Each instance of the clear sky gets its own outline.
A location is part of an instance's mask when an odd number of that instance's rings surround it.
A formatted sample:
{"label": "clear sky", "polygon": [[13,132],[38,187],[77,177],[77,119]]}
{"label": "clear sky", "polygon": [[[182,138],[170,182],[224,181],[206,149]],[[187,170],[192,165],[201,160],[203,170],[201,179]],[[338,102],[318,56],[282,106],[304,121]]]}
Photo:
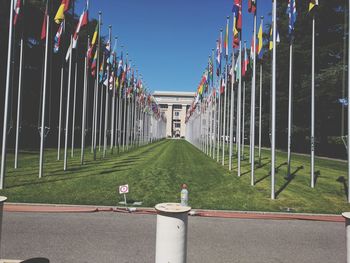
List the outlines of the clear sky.
{"label": "clear sky", "polygon": [[[233,0],[178,0],[174,1],[162,0],[90,0],[89,17],[98,18],[98,10],[103,12],[103,24],[102,35],[108,35],[108,25],[112,25],[113,36],[118,36],[119,41],[118,46],[123,45],[125,51],[129,52],[129,57],[143,76],[149,90],[180,91],[195,91],[208,61],[208,57],[211,53],[211,49],[215,48],[220,29],[224,29],[226,25],[226,17],[231,15]],[[243,38],[250,44],[252,34],[253,16],[247,12],[248,6],[248,0],[243,0]],[[260,16],[264,14],[266,23],[271,23],[271,16],[267,15],[271,12],[271,0],[258,0],[258,27],[260,23]],[[79,16],[86,0],[78,0],[75,13]]]}

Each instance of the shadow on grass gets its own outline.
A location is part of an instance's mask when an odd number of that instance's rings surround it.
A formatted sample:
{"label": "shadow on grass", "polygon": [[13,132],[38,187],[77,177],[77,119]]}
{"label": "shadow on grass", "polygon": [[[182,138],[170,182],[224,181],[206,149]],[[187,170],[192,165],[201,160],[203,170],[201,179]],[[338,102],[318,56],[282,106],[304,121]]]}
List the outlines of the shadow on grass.
{"label": "shadow on grass", "polygon": [[281,186],[281,188],[275,193],[276,199],[282,191],[286,189],[286,188],[290,183],[295,178],[297,173],[301,170],[305,168],[303,166],[299,166],[293,173],[291,173],[289,177],[285,178],[286,182]]}
{"label": "shadow on grass", "polygon": [[315,172],[314,181],[314,186],[316,186],[318,179],[321,175],[321,173],[319,170]]}
{"label": "shadow on grass", "polygon": [[346,182],[346,180],[344,176],[340,176],[336,181],[342,183],[344,188],[344,193],[347,198],[348,195],[348,186]]}

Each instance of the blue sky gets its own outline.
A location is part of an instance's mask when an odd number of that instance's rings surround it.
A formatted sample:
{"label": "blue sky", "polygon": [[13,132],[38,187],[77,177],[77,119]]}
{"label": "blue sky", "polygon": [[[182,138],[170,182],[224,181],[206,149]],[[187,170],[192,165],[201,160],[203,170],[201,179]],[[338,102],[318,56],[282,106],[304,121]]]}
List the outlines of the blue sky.
{"label": "blue sky", "polygon": [[[118,36],[118,47],[124,45],[124,51],[128,52],[132,62],[143,76],[149,90],[180,91],[195,91],[205,68],[212,48],[215,48],[220,29],[224,29],[226,25],[226,17],[231,15],[233,0],[178,0],[174,1],[164,0],[90,0],[89,14],[91,18],[98,18],[98,10],[103,12],[103,25],[102,34],[107,35],[108,31],[108,25],[112,25],[113,36]],[[253,16],[247,12],[248,0],[243,0],[243,38],[250,43],[252,31]],[[258,27],[260,23],[260,16],[264,14],[266,22],[270,23],[271,19],[268,15],[271,11],[271,0],[260,0],[258,8]],[[78,0],[75,13],[79,16],[82,11],[85,0]]]}

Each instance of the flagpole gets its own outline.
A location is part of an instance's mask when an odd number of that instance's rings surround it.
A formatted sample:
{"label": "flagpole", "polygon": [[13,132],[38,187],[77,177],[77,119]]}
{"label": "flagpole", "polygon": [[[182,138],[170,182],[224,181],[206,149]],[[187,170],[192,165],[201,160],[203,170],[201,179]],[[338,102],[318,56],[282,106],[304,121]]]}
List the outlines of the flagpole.
{"label": "flagpole", "polygon": [[76,106],[76,102],[77,84],[77,76],[78,58],[78,51],[76,51],[76,53],[75,60],[76,58],[75,65],[75,74],[74,85],[73,102],[73,108],[72,125],[72,129],[71,146],[71,156],[73,159],[74,155],[74,148],[75,130],[75,124]]}
{"label": "flagpole", "polygon": [[7,69],[6,79],[5,100],[4,111],[3,132],[2,145],[1,164],[0,185],[0,189],[4,189],[4,179],[6,171],[6,153],[7,137],[7,133],[8,111],[8,103],[10,84],[10,76],[11,60],[12,56],[11,51],[12,45],[13,23],[13,12],[14,0],[11,0],[10,9],[10,20],[9,27],[8,48]]}
{"label": "flagpole", "polygon": [[[83,100],[82,119],[81,138],[81,165],[85,164],[84,163],[84,154],[85,146],[86,120],[86,111],[87,99],[87,95],[88,75],[88,66],[87,61],[88,57],[86,52],[84,64],[84,73]],[[90,42],[90,38],[88,35],[88,39],[87,50],[89,49]]]}
{"label": "flagpole", "polygon": [[[114,124],[115,116],[115,106],[116,102],[115,89],[115,80],[113,76],[112,81],[112,97],[111,114],[111,137],[110,146],[111,152],[113,155],[114,137],[114,128],[115,122]],[[115,47],[117,44],[118,39],[116,36],[115,39]],[[113,63],[115,64],[116,57],[114,53],[115,58],[113,58]],[[114,76],[114,73],[111,75]],[[111,69],[113,68],[111,65]]]}
{"label": "flagpole", "polygon": [[276,118],[276,48],[277,24],[276,26],[277,17],[276,12],[277,14],[277,0],[274,0],[273,3],[273,49],[272,82],[272,114],[271,135],[271,199],[275,199],[275,138]]}
{"label": "flagpole", "polygon": [[255,176],[254,172],[255,166],[255,102],[256,82],[256,38],[257,24],[257,20],[256,11],[254,14],[254,25],[253,52],[254,55],[253,60],[253,74],[252,85],[251,102],[252,106],[251,117],[251,185],[254,186],[255,182]]}
{"label": "flagpole", "polygon": [[315,119],[315,14],[313,14],[312,25],[312,77],[311,98],[311,188],[314,188],[315,184],[314,170],[315,150],[315,135],[314,131]]}
{"label": "flagpole", "polygon": [[230,122],[230,136],[229,155],[229,168],[230,172],[232,169],[232,165],[233,147],[233,134],[234,112],[235,96],[234,85],[235,75],[234,70],[235,60],[234,56],[234,52],[232,49],[232,67],[231,86],[231,103]]}
{"label": "flagpole", "polygon": [[67,92],[66,109],[66,114],[65,133],[65,141],[64,160],[64,171],[68,170],[67,169],[67,162],[68,142],[68,137],[69,121],[69,117],[70,101],[71,81],[72,60],[72,47],[73,43],[72,36],[71,34],[71,39],[69,49],[70,54],[69,59],[69,63],[68,82]]}
{"label": "flagpole", "polygon": [[244,156],[245,138],[245,110],[246,104],[245,100],[246,96],[245,97],[246,89],[246,83],[244,79],[243,84],[243,92],[242,97],[243,95],[242,110],[242,120],[241,127],[242,127],[241,131],[242,135],[241,142],[242,160],[246,159],[245,158]]}
{"label": "flagpole", "polygon": [[[347,141],[348,159],[348,186],[350,185],[350,139],[349,141],[350,135],[350,108],[349,104],[350,94],[350,70],[348,70],[348,134]],[[349,23],[347,24],[349,25],[348,28],[349,31],[348,36],[348,69],[350,69],[350,15],[348,14]],[[350,203],[350,187],[348,187],[348,199],[348,203]],[[349,7],[350,5],[350,0],[349,1]]]}
{"label": "flagpole", "polygon": [[292,90],[293,68],[292,70],[293,64],[293,44],[291,39],[290,45],[290,49],[289,78],[289,89],[288,98],[289,96],[288,105],[288,134],[287,163],[288,164],[287,171],[287,177],[290,178],[291,162],[291,153],[292,129]]}
{"label": "flagpole", "polygon": [[49,22],[50,18],[48,10],[48,0],[46,9],[47,13],[45,14],[46,16],[46,40],[45,52],[44,73],[43,93],[42,104],[41,120],[40,141],[40,150],[39,171],[39,177],[40,179],[43,175],[43,171],[44,153],[44,147],[45,127],[45,114],[46,98],[47,78],[47,71],[48,53],[48,49],[49,29]]}
{"label": "flagpole", "polygon": [[[261,164],[261,145],[262,127],[262,79],[263,67],[262,62],[261,60],[260,67],[260,80],[259,97],[259,148],[258,152],[259,158],[259,167]],[[261,16],[261,23],[263,26],[263,16]]]}
{"label": "flagpole", "polygon": [[[107,156],[106,155],[107,145],[107,136],[108,122],[108,118],[109,100],[109,95],[108,91],[109,87],[109,82],[110,72],[111,68],[110,65],[107,65],[108,69],[107,76],[107,84],[106,88],[105,105],[105,114],[104,133],[104,142],[103,153],[103,157]],[[112,31],[112,27],[113,26],[109,25],[109,42],[111,47],[111,39]],[[107,62],[107,57],[106,60]],[[110,64],[110,61],[109,62]]]}
{"label": "flagpole", "polygon": [[236,136],[237,144],[237,155],[238,153],[237,160],[237,171],[239,178],[241,175],[241,131],[240,133],[241,125],[241,113],[242,85],[242,40],[240,40],[239,49],[239,78],[240,76],[239,81],[237,99],[237,132]]}
{"label": "flagpole", "polygon": [[23,35],[23,31],[22,33],[20,43],[20,56],[19,75],[18,93],[17,108],[17,114],[16,129],[16,133],[15,152],[15,161],[14,168],[17,169],[18,167],[18,158],[19,140],[20,127],[21,107],[21,103],[22,99],[21,98],[22,84],[22,80],[23,60],[23,50],[24,46]]}
{"label": "flagpole", "polygon": [[58,132],[57,155],[57,159],[59,162],[60,158],[61,140],[62,120],[62,113],[63,95],[63,90],[64,72],[64,67],[62,63],[61,68],[61,79],[60,92],[60,96],[59,113],[59,123]]}

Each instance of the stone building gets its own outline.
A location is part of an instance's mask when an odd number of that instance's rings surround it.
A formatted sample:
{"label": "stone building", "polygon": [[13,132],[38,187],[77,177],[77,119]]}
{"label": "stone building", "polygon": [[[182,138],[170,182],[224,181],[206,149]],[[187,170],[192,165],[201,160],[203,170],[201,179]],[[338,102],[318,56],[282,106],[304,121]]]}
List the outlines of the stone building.
{"label": "stone building", "polygon": [[157,102],[160,106],[161,111],[165,114],[167,120],[166,129],[166,137],[181,137],[185,136],[186,130],[186,126],[185,121],[187,109],[189,108],[194,98],[195,94],[194,92],[182,92],[160,91],[155,91],[153,95]]}

